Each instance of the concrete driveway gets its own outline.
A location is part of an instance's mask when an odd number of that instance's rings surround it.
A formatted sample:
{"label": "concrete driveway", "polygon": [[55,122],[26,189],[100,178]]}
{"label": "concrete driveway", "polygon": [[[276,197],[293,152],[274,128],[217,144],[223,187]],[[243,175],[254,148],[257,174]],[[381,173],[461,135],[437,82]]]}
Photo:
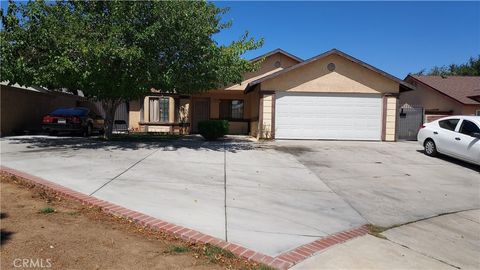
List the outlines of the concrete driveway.
{"label": "concrete driveway", "polygon": [[38,176],[70,188],[151,216],[205,233],[240,245],[273,256],[324,236],[365,224],[365,220],[340,197],[329,188],[293,156],[250,141],[205,142],[197,138],[155,143],[132,143],[104,142],[93,139],[75,138],[54,138],[38,136],[28,137],[2,138],[1,161],[2,165]]}
{"label": "concrete driveway", "polygon": [[275,149],[291,154],[301,163],[309,169],[333,191],[341,197],[364,218],[370,223],[381,226],[388,227],[418,220],[446,213],[480,208],[480,167],[447,157],[433,158],[424,155],[421,146],[416,142],[351,142],[329,141],[279,141],[275,143]]}
{"label": "concrete driveway", "polygon": [[478,169],[447,160],[429,158],[418,151],[420,147],[412,143],[288,141],[256,143],[245,140],[230,140],[223,142],[208,143],[193,137],[167,142],[135,143],[104,142],[94,139],[34,136],[21,136],[1,139],[1,161],[2,165],[38,176],[67,187],[154,217],[203,232],[269,255],[274,256],[316,239],[368,223],[386,226],[412,221],[452,211],[480,208],[479,194],[480,176]]}

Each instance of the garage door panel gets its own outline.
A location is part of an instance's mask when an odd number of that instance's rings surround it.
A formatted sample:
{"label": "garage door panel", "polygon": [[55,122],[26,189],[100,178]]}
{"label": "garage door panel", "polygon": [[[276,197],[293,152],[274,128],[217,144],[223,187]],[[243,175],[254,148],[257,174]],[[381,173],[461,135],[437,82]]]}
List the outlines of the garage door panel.
{"label": "garage door panel", "polygon": [[[289,133],[289,137],[282,137],[277,139],[307,139],[316,140],[320,139],[331,140],[374,140],[372,139],[359,138],[358,133],[354,131],[350,130],[341,131],[337,130],[333,131],[329,130],[320,131],[316,130],[307,131],[294,129]],[[366,132],[362,132],[362,136],[376,137],[378,131],[373,131],[369,133]]]}
{"label": "garage door panel", "polygon": [[275,124],[276,138],[282,139],[337,139],[360,140],[380,140],[381,134],[381,112],[382,104],[380,95],[342,94],[298,93],[279,92],[276,99]]}

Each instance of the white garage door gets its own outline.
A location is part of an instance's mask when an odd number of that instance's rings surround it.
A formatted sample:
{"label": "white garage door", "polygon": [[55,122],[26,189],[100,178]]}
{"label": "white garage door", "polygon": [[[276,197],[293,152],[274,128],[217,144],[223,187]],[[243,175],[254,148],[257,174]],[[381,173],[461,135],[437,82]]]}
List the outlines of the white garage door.
{"label": "white garage door", "polygon": [[275,137],[278,139],[324,139],[347,140],[381,140],[382,99],[380,95],[358,94],[338,94],[310,93],[276,92],[275,117]]}

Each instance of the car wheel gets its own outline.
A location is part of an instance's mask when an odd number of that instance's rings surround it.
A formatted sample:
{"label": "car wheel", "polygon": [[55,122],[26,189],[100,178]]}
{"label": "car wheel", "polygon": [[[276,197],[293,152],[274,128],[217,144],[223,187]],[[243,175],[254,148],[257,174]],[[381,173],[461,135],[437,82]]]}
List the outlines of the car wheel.
{"label": "car wheel", "polygon": [[437,155],[438,153],[436,146],[433,140],[429,139],[427,140],[426,140],[424,144],[424,148],[425,154],[432,157]]}

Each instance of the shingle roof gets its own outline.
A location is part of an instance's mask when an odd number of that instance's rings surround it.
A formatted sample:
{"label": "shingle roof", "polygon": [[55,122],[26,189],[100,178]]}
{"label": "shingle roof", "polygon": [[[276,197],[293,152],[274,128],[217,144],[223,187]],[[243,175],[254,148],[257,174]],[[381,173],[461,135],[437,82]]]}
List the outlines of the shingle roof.
{"label": "shingle roof", "polygon": [[261,55],[249,60],[249,61],[254,62],[263,58],[267,58],[269,56],[273,55],[277,53],[280,53],[295,60],[299,62],[301,62],[304,60],[300,58],[279,48],[278,48],[274,50],[273,50],[262,55]]}
{"label": "shingle roof", "polygon": [[463,104],[470,105],[476,105],[480,104],[480,102],[476,101],[469,97],[478,95],[480,90],[480,76],[448,76],[444,77],[440,76],[428,76],[408,75],[411,77],[454,99]]}
{"label": "shingle roof", "polygon": [[284,68],[277,68],[272,70],[256,76],[243,81],[239,84],[236,84],[225,88],[225,90],[240,90],[244,91],[249,83],[260,78],[267,76],[271,74],[279,71],[283,69]]}
{"label": "shingle roof", "polygon": [[[240,90],[244,91],[250,82],[254,81],[279,71],[284,69],[280,67],[275,69],[242,81],[240,84],[231,85],[225,88],[225,90]],[[298,62],[304,61],[300,58],[283,50],[279,48],[254,58],[248,61],[254,62],[264,58],[267,58],[275,54],[279,53],[284,55]]]}

